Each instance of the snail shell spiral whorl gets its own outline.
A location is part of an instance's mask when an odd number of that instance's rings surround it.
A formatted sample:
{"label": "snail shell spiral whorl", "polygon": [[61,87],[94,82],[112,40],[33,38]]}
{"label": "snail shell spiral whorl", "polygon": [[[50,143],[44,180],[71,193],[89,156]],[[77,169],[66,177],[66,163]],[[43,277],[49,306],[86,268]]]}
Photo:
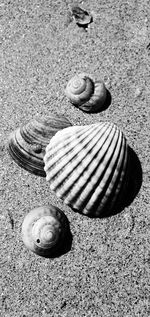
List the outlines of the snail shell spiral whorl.
{"label": "snail shell spiral whorl", "polygon": [[56,255],[58,251],[63,245],[65,242],[66,236],[68,232],[69,228],[69,223],[67,218],[63,212],[58,208],[52,205],[44,206],[36,208],[29,212],[24,219],[22,226],[22,238],[24,243],[26,247],[35,253],[42,256],[47,257],[52,257]]}
{"label": "snail shell spiral whorl", "polygon": [[72,78],[70,80],[68,83],[65,91],[66,95],[73,104],[76,105],[80,106],[81,105],[85,102],[89,100],[92,95],[94,91],[94,83],[91,78],[89,78],[86,74],[82,73],[83,74],[76,75]]}
{"label": "snail shell spiral whorl", "polygon": [[83,73],[76,75],[72,78],[69,81],[66,87],[65,92],[66,96],[67,96],[71,103],[78,107],[80,109],[86,112],[92,112],[101,111],[106,99],[107,95],[107,90],[102,80],[96,81],[93,79],[88,75],[84,73]]}
{"label": "snail shell spiral whorl", "polygon": [[110,212],[113,211],[124,190],[127,177],[128,163],[128,146],[124,134],[120,131],[116,125],[108,122],[103,122],[85,126],[75,126],[64,129],[56,134],[51,140],[49,144],[46,148],[46,153],[44,157],[46,177],[46,180],[49,181],[51,190],[54,190],[57,196],[64,200],[64,202],[79,212],[92,217],[99,217],[106,212]]}

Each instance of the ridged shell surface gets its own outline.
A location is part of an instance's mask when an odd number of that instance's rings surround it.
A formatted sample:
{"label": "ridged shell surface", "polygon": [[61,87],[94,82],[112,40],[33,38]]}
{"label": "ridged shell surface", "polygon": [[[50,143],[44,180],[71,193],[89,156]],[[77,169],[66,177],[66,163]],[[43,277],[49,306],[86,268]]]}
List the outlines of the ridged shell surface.
{"label": "ridged shell surface", "polygon": [[85,126],[75,126],[64,129],[56,134],[51,140],[49,144],[46,148],[46,153],[44,157],[46,177],[46,180],[49,181],[51,190],[54,190],[57,196],[64,200],[64,202],[79,212],[92,217],[100,217],[105,211],[109,212],[114,209],[117,202],[124,188],[127,175],[128,151],[128,147],[125,136],[116,125],[108,122],[103,122]]}
{"label": "ridged shell surface", "polygon": [[15,162],[20,166],[28,171],[37,175],[45,177],[46,175],[44,169],[44,164],[43,159],[45,152],[45,148],[49,142],[51,138],[55,135],[56,132],[71,125],[71,124],[65,117],[51,114],[50,113],[49,117],[43,117],[37,116],[28,122],[27,124],[23,125],[17,129],[10,135],[8,143],[8,149],[9,153]]}

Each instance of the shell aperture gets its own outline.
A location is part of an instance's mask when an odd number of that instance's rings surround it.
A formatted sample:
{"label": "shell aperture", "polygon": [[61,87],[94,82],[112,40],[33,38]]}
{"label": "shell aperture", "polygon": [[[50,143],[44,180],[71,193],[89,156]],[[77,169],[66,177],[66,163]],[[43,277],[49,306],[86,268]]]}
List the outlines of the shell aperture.
{"label": "shell aperture", "polygon": [[46,148],[46,153],[44,157],[46,177],[46,179],[50,184],[50,188],[55,191],[57,196],[64,200],[64,202],[73,208],[82,213],[92,217],[99,217],[104,213],[107,208],[110,212],[114,208],[123,191],[127,179],[128,163],[128,146],[125,138],[123,134],[116,125],[108,122],[99,123],[87,126],[77,126],[66,128],[56,134],[51,140],[49,144]]}

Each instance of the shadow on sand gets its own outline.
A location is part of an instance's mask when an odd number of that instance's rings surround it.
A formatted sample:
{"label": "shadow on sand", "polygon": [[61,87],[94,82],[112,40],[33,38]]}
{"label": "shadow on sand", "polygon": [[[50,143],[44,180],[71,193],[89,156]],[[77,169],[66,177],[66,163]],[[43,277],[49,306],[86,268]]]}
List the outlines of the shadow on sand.
{"label": "shadow on sand", "polygon": [[112,99],[111,95],[108,89],[107,92],[106,99],[104,104],[101,108],[101,110],[96,112],[95,110],[95,113],[104,111],[110,106]]}
{"label": "shadow on sand", "polygon": [[129,174],[127,183],[121,199],[112,212],[106,212],[99,217],[102,218],[113,216],[121,212],[124,208],[129,206],[133,201],[137,195],[141,187],[142,183],[142,169],[141,164],[137,155],[131,147],[129,147]]}

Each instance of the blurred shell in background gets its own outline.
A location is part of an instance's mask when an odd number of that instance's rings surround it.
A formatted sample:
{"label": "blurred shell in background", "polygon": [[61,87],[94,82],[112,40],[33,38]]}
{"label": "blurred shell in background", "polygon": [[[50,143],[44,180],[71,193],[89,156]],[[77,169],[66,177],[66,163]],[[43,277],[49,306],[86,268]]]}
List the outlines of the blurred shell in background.
{"label": "blurred shell in background", "polygon": [[49,144],[46,148],[46,153],[44,157],[46,177],[46,180],[49,181],[51,190],[54,190],[57,196],[64,200],[64,202],[77,211],[90,217],[101,217],[103,214],[112,212],[124,194],[125,189],[128,176],[128,146],[124,135],[115,124],[107,122],[103,122],[84,126],[75,126],[67,128],[57,133],[51,140]]}
{"label": "blurred shell in background", "polygon": [[8,149],[9,153],[15,162],[20,166],[28,171],[37,175],[45,177],[44,164],[43,159],[45,152],[45,148],[50,141],[50,139],[54,136],[56,132],[71,125],[71,124],[65,117],[58,115],[51,114],[47,117],[43,117],[37,116],[31,120],[26,124],[18,128],[13,132],[11,134],[8,141]]}
{"label": "blurred shell in background", "polygon": [[56,255],[60,255],[61,249],[64,249],[64,244],[66,244],[66,236],[68,235],[69,227],[69,222],[67,218],[63,212],[58,208],[50,204],[49,206],[44,206],[38,207],[30,211],[25,217],[22,226],[22,238],[25,245],[28,249],[37,254],[41,256],[48,257],[55,257]]}
{"label": "blurred shell in background", "polygon": [[78,6],[72,6],[71,10],[72,14],[72,15],[74,18],[77,25],[81,27],[87,28],[90,23],[93,22],[93,18],[92,15],[85,10],[81,8]]}

